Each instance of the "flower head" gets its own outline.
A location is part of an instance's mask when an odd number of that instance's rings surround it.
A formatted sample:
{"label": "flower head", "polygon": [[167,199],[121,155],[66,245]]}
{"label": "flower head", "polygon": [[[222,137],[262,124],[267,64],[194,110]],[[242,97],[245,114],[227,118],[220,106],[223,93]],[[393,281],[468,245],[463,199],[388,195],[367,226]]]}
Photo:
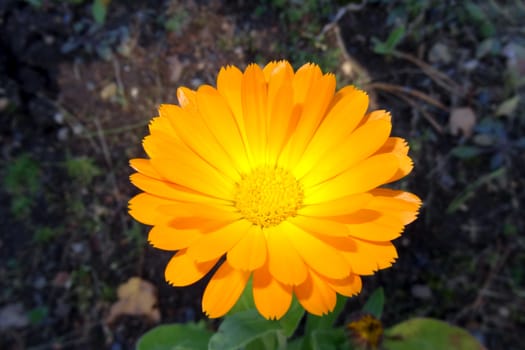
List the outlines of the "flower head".
{"label": "flower head", "polygon": [[203,278],[215,266],[219,264],[205,290],[202,302],[204,312],[211,317],[222,317],[236,302],[251,277],[254,300],[257,308],[265,318],[280,318],[286,313],[294,296],[308,312],[319,316],[334,309],[337,293],[349,297],[360,292],[362,275],[372,275],[376,270],[389,267],[398,256],[391,241],[400,235],[405,225],[415,220],[421,201],[411,193],[380,187],[406,176],[413,169],[406,142],[402,138],[390,137],[391,115],[384,110],[368,112],[368,95],[350,85],[336,91],[335,75],[322,73],[316,64],[305,64],[295,72],[287,61],[270,62],[263,69],[253,63],[243,71],[231,66],[222,68],[218,75],[216,88],[205,84],[195,91],[182,87],[177,90],[179,105],[161,105],[158,118],[153,119],[143,145],[149,159],[133,159],[130,164],[137,172],[131,176],[131,182],[144,192],[130,200],[130,214],[137,220],[152,227],[148,238],[153,247],[176,252],[164,271],[166,280],[174,286],[187,286]]}

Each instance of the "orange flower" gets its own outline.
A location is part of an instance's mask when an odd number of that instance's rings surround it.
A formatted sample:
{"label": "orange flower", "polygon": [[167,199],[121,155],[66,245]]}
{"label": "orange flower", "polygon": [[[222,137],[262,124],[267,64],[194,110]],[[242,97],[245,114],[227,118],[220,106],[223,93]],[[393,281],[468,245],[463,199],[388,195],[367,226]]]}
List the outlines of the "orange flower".
{"label": "orange flower", "polygon": [[411,193],[378,187],[404,177],[413,169],[407,145],[402,138],[390,137],[391,125],[390,114],[384,110],[367,113],[368,99],[366,93],[349,85],[336,92],[334,75],[322,73],[316,64],[306,64],[295,72],[287,61],[268,63],[263,69],[253,63],[242,72],[235,67],[223,67],[217,77],[217,88],[205,84],[195,91],[182,87],[177,90],[179,105],[162,105],[143,144],[149,159],[133,159],[130,164],[137,172],[131,176],[132,183],[144,192],[129,200],[130,214],[137,220],[153,227],[149,233],[149,241],[154,247],[176,252],[165,269],[165,279],[174,286],[187,286],[201,279],[215,266],[219,264],[203,295],[202,308],[209,317],[222,317],[236,302],[251,277],[256,307],[265,318],[279,319],[286,313],[294,296],[308,312],[319,316],[334,309],[337,293],[350,297],[361,291],[361,275],[372,275],[376,270],[390,267],[398,255],[391,241],[400,235],[405,225],[415,220],[421,201]]}

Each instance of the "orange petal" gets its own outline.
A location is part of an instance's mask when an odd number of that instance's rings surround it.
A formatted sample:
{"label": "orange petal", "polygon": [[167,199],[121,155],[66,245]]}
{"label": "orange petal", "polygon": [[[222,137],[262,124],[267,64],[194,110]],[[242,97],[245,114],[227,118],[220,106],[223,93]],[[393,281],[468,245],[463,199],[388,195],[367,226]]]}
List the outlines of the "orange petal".
{"label": "orange petal", "polygon": [[157,179],[161,179],[161,175],[153,168],[149,159],[144,159],[138,158],[136,159],[131,159],[130,162],[130,166],[135,170],[138,172],[150,177]]}
{"label": "orange petal", "polygon": [[168,283],[174,286],[186,286],[195,283],[206,275],[213,267],[217,263],[218,259],[201,263],[197,263],[188,257],[185,248],[176,253],[172,259],[169,262],[165,270],[165,278]]}
{"label": "orange petal", "polygon": [[316,167],[302,178],[301,181],[311,184],[317,184],[337,175],[375,153],[386,141],[391,131],[391,122],[383,120],[376,120],[367,123],[357,129],[353,132],[340,144],[326,152],[322,158],[322,166]]}
{"label": "orange petal", "polygon": [[[208,85],[204,85],[199,88],[196,96],[199,109],[206,124],[219,143],[226,153],[230,156],[233,161],[234,165],[239,172],[245,173],[249,171],[250,167],[239,127],[226,101],[217,90]],[[228,165],[222,164],[223,168]]]}
{"label": "orange petal", "polygon": [[294,247],[290,242],[287,235],[283,232],[282,225],[265,228],[264,230],[267,236],[268,252],[268,262],[269,270],[272,276],[279,281],[287,285],[296,285],[301,283],[306,279],[307,273],[307,269],[302,259]]}
{"label": "orange petal", "polygon": [[217,318],[226,314],[233,306],[237,301],[242,293],[250,276],[250,272],[242,271],[234,269],[225,261],[213,276],[205,289],[202,301],[202,308],[205,314],[212,318]]}
{"label": "orange petal", "polygon": [[326,283],[324,279],[314,273],[309,273],[306,280],[303,284],[294,287],[294,291],[300,304],[310,313],[319,316],[332,312],[335,307],[337,299],[335,291]]}
{"label": "orange petal", "polygon": [[140,193],[134,197],[130,200],[128,205],[129,209],[129,214],[136,220],[147,225],[155,225],[163,223],[168,222],[171,218],[159,212],[158,209],[160,206],[173,203],[172,201],[155,196],[145,193]]}
{"label": "orange petal", "polygon": [[293,90],[290,81],[286,79],[285,75],[287,74],[285,70],[280,70],[281,74],[273,74],[270,79],[268,97],[269,126],[268,139],[268,149],[267,162],[270,164],[275,164],[284,145],[285,145],[290,132],[291,122],[293,115]]}
{"label": "orange petal", "polygon": [[192,242],[188,249],[188,256],[198,262],[206,261],[220,257],[226,253],[245,236],[252,225],[250,222],[243,220],[239,220],[230,224],[215,231],[203,234],[200,239]]}
{"label": "orange petal", "polygon": [[180,201],[185,201],[223,205],[230,202],[215,198],[185,188],[179,185],[173,184],[166,181],[158,180],[142,174],[140,173],[135,173],[130,176],[130,179],[133,184],[140,189],[150,194],[161,198]]}
{"label": "orange petal", "polygon": [[148,240],[151,245],[156,248],[170,251],[174,251],[182,249],[188,247],[192,241],[200,237],[201,233],[197,230],[181,230],[175,229],[166,225],[155,225],[150,231],[148,236]]}
{"label": "orange petal", "polygon": [[362,285],[361,277],[355,274],[350,274],[347,278],[340,280],[325,279],[328,285],[338,293],[344,296],[350,297],[357,294],[361,291]]}
{"label": "orange petal", "polygon": [[369,192],[374,195],[374,200],[369,203],[369,207],[372,209],[378,210],[396,215],[402,220],[405,226],[415,220],[422,203],[421,199],[412,193],[407,192],[381,188],[377,188]]}
{"label": "orange petal", "polygon": [[172,182],[206,195],[229,200],[233,197],[235,181],[224,176],[218,172],[202,159],[185,152],[178,152],[171,157],[161,157],[153,158],[151,162],[155,169],[165,178]]}
{"label": "orange petal", "polygon": [[298,214],[317,217],[326,217],[349,214],[363,208],[374,197],[369,193],[360,193],[325,202],[305,206],[298,210]]}
{"label": "orange petal", "polygon": [[390,212],[384,212],[366,209],[345,216],[341,216],[333,219],[341,222],[346,223],[349,230],[349,236],[363,239],[371,241],[389,241],[399,237],[404,227],[404,225],[400,218]]}
{"label": "orange petal", "polygon": [[[203,159],[213,167],[221,172],[225,172],[229,177],[234,178],[239,175],[235,175],[236,171],[230,158],[223,149],[214,136],[210,131],[198,110],[194,108],[184,108],[174,105],[161,105],[159,110],[161,114],[166,116],[186,147]],[[172,153],[169,148],[164,155],[168,156]],[[229,169],[224,165],[230,165]]]}
{"label": "orange petal", "polygon": [[286,219],[287,221],[300,228],[308,232],[314,232],[322,235],[335,236],[346,236],[350,233],[348,229],[345,225],[335,221],[329,219],[312,217],[299,215],[294,217]]}
{"label": "orange petal", "polygon": [[269,319],[280,319],[288,310],[292,301],[292,286],[283,284],[272,277],[268,269],[268,265],[266,264],[253,272],[253,295],[255,304],[260,314]]}
{"label": "orange petal", "polygon": [[350,275],[350,266],[346,260],[338,253],[338,251],[315,236],[306,232],[302,229],[294,225],[287,222],[280,223],[281,231],[286,234],[288,238],[306,264],[321,275],[331,278],[340,279]]}
{"label": "orange petal", "polygon": [[[248,145],[242,107],[241,93],[242,87],[242,81],[243,73],[235,66],[222,67],[217,78],[217,89],[226,101],[233,114],[245,147]],[[247,156],[250,157],[249,150],[245,149],[248,153]]]}
{"label": "orange petal", "polygon": [[381,154],[370,157],[336,177],[318,185],[311,187],[305,183],[305,195],[304,204],[314,204],[328,201],[347,196],[368,191],[381,185],[393,175],[398,168],[399,161],[396,155],[392,154]]}
{"label": "orange petal", "polygon": [[261,267],[265,263],[267,254],[266,239],[260,227],[252,225],[245,234],[245,236],[228,252],[227,257],[229,264],[236,269],[252,271]]}
{"label": "orange petal", "polygon": [[267,85],[265,79],[264,74],[259,66],[255,64],[250,64],[246,69],[243,75],[242,80],[241,98],[244,123],[246,130],[246,134],[250,152],[253,157],[253,164],[256,166],[265,161],[265,152],[267,140]]}
{"label": "orange petal", "polygon": [[297,70],[293,78],[294,100],[294,104],[302,104],[306,101],[308,94],[311,89],[315,84],[322,76],[322,72],[318,65],[310,63],[306,63]]}
{"label": "orange petal", "polygon": [[[293,169],[301,158],[317,128],[325,116],[327,108],[334,95],[335,87],[335,76],[329,73],[318,78],[313,76],[317,75],[313,73],[308,82],[310,84],[302,106],[302,112],[292,137],[287,146],[291,148],[286,159],[279,163]],[[295,79],[294,80],[294,92],[297,87]],[[297,72],[296,78],[301,75]]]}
{"label": "orange petal", "polygon": [[346,87],[336,93],[328,112],[326,116],[315,132],[296,168],[294,171],[294,175],[299,178],[312,169],[317,167],[326,152],[340,144],[355,128],[363,117],[368,107],[368,97],[366,93],[353,87]]}
{"label": "orange petal", "polygon": [[372,275],[375,271],[389,267],[390,267],[397,257],[397,251],[391,242],[371,242],[355,238],[356,239],[352,239],[355,244],[355,251],[339,251],[351,265],[353,273],[360,275]]}

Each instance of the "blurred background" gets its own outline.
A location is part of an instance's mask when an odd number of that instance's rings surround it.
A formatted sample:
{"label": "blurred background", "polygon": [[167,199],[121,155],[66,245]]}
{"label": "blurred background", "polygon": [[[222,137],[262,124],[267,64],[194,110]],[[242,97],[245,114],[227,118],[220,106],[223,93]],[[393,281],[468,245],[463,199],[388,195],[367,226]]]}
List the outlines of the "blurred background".
{"label": "blurred background", "polygon": [[520,0],[404,0],[325,1],[321,0],[202,1],[21,0],[0,0],[0,349],[132,349],[138,337],[157,323],[182,322],[204,318],[199,305],[205,281],[188,288],[172,288],[164,282],[164,267],[172,254],[150,248],[146,240],[148,228],[133,221],[127,214],[127,200],[138,192],[129,182],[129,158],[145,156],[140,143],[147,132],[147,125],[160,103],[176,103],[176,87],[183,85],[194,89],[203,83],[214,84],[220,66],[231,64],[244,68],[250,61],[263,64],[276,59],[289,59],[296,68],[308,61],[336,74],[339,86],[354,84],[370,93],[372,108],[389,109],[393,115],[394,135],[408,139],[415,164],[414,173],[397,185],[417,194],[425,201],[420,216],[395,243],[400,257],[393,267],[363,279],[363,293],[349,301],[340,323],[357,310],[376,287],[384,286],[387,301],[383,320],[386,326],[414,316],[436,317],[469,329],[488,349],[525,349],[525,240],[524,231],[525,179],[525,3]]}

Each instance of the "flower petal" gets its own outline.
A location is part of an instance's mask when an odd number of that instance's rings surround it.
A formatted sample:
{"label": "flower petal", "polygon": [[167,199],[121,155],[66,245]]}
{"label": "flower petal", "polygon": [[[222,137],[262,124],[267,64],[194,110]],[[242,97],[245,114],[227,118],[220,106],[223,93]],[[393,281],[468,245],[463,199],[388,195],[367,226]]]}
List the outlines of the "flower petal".
{"label": "flower petal", "polygon": [[167,217],[163,214],[158,211],[158,208],[163,205],[172,203],[172,201],[154,196],[147,193],[140,193],[134,197],[130,200],[128,205],[129,209],[129,213],[132,217],[138,221],[147,225],[156,225],[165,222],[169,221],[172,217]]}
{"label": "flower petal", "polygon": [[[232,178],[238,176],[233,165],[228,169],[224,166],[232,163],[231,159],[226,153],[208,128],[197,108],[184,108],[174,105],[161,105],[159,109],[160,114],[166,117],[176,131],[185,146],[216,169],[225,173]],[[171,149],[165,149],[165,155],[170,156]]]}
{"label": "flower petal", "polygon": [[325,182],[312,187],[305,183],[305,194],[304,205],[320,203],[355,194],[368,191],[381,185],[393,175],[398,168],[399,161],[396,155],[392,154],[379,154],[371,157],[367,159],[336,177]]}
{"label": "flower petal", "polygon": [[205,314],[212,318],[217,318],[226,314],[238,300],[244,289],[251,273],[246,271],[242,271],[234,269],[225,261],[213,276],[205,289],[202,301],[202,308]]}
{"label": "flower petal", "polygon": [[369,192],[374,195],[374,200],[369,203],[369,208],[382,211],[391,214],[391,213],[399,217],[402,221],[404,225],[406,225],[412,222],[417,218],[417,214],[422,203],[421,199],[415,195],[408,192],[381,188],[377,188]]}
{"label": "flower petal", "polygon": [[275,164],[294,126],[293,121],[299,116],[294,116],[293,103],[293,91],[292,86],[289,80],[285,78],[287,73],[285,69],[281,69],[270,77],[268,97],[269,127],[268,137],[267,164]]}
{"label": "flower petal", "polygon": [[323,218],[319,218],[299,215],[288,219],[287,221],[300,228],[308,232],[314,232],[322,235],[335,236],[348,236],[350,232],[346,226],[346,225],[340,223],[329,219]]}
{"label": "flower petal", "polygon": [[[234,166],[242,173],[248,172],[250,168],[243,140],[241,136],[239,127],[226,101],[217,90],[210,86],[204,85],[199,88],[196,95],[199,110],[202,115],[204,120],[211,132],[228,155],[232,158]],[[221,164],[223,168],[227,168],[228,164]]]}
{"label": "flower petal", "polygon": [[336,93],[331,106],[326,116],[316,131],[294,171],[294,175],[298,178],[300,178],[313,168],[317,167],[326,152],[340,144],[355,128],[363,117],[368,107],[368,97],[366,93],[353,87],[346,87]]}
{"label": "flower petal", "polygon": [[307,273],[307,268],[302,259],[290,241],[280,225],[278,226],[263,228],[267,236],[268,254],[268,262],[269,270],[272,276],[279,281],[287,285],[296,285],[302,283],[306,279]]}
{"label": "flower petal", "polygon": [[209,196],[183,187],[179,185],[149,177],[140,173],[135,173],[130,176],[130,179],[133,184],[140,189],[150,194],[161,198],[180,201],[186,201],[213,204],[224,205],[225,201],[218,198],[214,198]]}
{"label": "flower petal", "polygon": [[321,275],[331,278],[340,279],[350,275],[350,266],[346,260],[338,253],[338,251],[315,236],[308,233],[302,229],[288,222],[284,222],[279,225],[286,235],[306,264]]}
{"label": "flower petal", "polygon": [[169,262],[165,270],[165,278],[168,283],[174,286],[185,286],[193,284],[202,278],[214,267],[218,260],[218,259],[200,263],[195,262],[187,256],[185,248],[176,253]]}
{"label": "flower petal", "polygon": [[[334,95],[335,87],[335,77],[331,74],[327,74],[317,78],[315,72],[310,78],[307,94],[301,108],[302,112],[292,137],[287,145],[290,148],[286,158],[278,160],[282,166],[286,166],[293,169],[302,157],[307,146],[326,113],[328,106]],[[294,92],[297,87],[295,79],[294,80]],[[299,70],[296,76],[296,78],[300,77]]]}
{"label": "flower petal", "polygon": [[255,64],[250,64],[246,69],[242,77],[241,94],[242,107],[245,129],[250,153],[253,157],[252,163],[256,166],[260,163],[264,162],[267,138],[267,85],[265,79],[264,74],[259,66]]}
{"label": "flower petal", "polygon": [[261,267],[265,263],[267,254],[266,239],[262,230],[259,226],[252,225],[245,234],[245,236],[228,252],[227,257],[229,264],[236,269],[243,270],[252,271]]}
{"label": "flower petal", "polygon": [[357,129],[352,133],[340,144],[326,152],[322,158],[322,166],[314,168],[300,180],[306,183],[313,184],[320,183],[339,174],[345,170],[365,159],[373,154],[386,142],[391,130],[391,122],[383,120],[376,120],[365,124]]}
{"label": "flower petal", "polygon": [[360,276],[355,274],[351,274],[346,278],[341,280],[325,279],[328,285],[338,293],[344,296],[351,297],[357,294],[361,291],[362,286],[362,282]]}
{"label": "flower petal", "polygon": [[397,257],[397,252],[394,246],[391,242],[371,242],[355,238],[351,240],[355,243],[355,251],[339,251],[351,265],[353,273],[360,275],[370,275],[380,269],[390,267]]}
{"label": "flower petal", "polygon": [[298,214],[303,215],[317,217],[328,217],[352,213],[364,207],[373,197],[370,193],[360,193],[351,195],[333,200],[320,203],[303,206],[298,212]]}
{"label": "flower petal", "polygon": [[266,264],[253,272],[253,295],[255,304],[260,314],[269,319],[280,319],[288,310],[292,301],[292,286],[283,284],[272,277],[268,269],[268,265]]}
{"label": "flower petal", "polygon": [[234,192],[234,180],[227,178],[218,172],[207,163],[197,157],[184,152],[176,152],[173,150],[173,157],[161,157],[153,158],[151,162],[155,169],[165,178],[172,182],[206,195],[218,198],[227,199],[231,199]]}
{"label": "flower petal", "polygon": [[130,166],[135,170],[140,173],[153,178],[157,179],[161,179],[161,175],[155,170],[151,164],[150,159],[147,159],[138,158],[134,159],[130,159]]}
{"label": "flower petal", "polygon": [[314,273],[309,273],[305,282],[300,285],[294,287],[294,291],[300,304],[310,313],[319,316],[332,312],[335,307],[337,299],[335,291],[326,283],[324,279]]}
{"label": "flower petal", "polygon": [[199,238],[202,234],[197,230],[193,229],[181,230],[173,228],[167,225],[155,225],[150,231],[148,235],[148,240],[151,245],[156,248],[171,251],[179,250],[188,247],[192,241]]}
{"label": "flower petal", "polygon": [[200,239],[192,242],[188,249],[188,256],[198,262],[206,261],[220,257],[230,250],[233,246],[242,239],[252,225],[250,222],[243,220],[238,220],[226,226],[209,233],[203,234]]}

